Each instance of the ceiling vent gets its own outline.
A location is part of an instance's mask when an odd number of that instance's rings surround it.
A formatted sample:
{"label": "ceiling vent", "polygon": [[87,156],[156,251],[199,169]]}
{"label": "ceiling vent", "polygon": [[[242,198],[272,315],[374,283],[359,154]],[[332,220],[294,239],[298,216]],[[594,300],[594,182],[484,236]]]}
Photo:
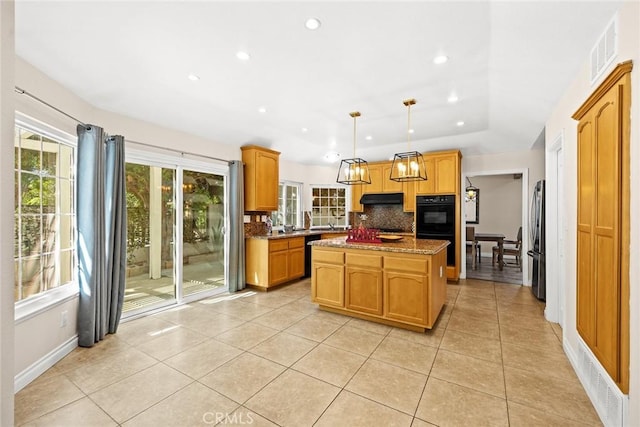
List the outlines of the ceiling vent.
{"label": "ceiling vent", "polygon": [[611,21],[610,21],[605,30],[601,35],[592,50],[591,53],[590,70],[591,82],[592,86],[596,81],[604,72],[607,67],[617,55],[617,13]]}

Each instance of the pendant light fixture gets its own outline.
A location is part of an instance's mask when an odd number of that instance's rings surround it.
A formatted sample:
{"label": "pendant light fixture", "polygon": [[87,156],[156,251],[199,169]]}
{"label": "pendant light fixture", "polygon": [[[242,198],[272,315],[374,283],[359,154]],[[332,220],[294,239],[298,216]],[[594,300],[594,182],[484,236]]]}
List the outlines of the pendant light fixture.
{"label": "pendant light fixture", "polygon": [[469,185],[466,187],[465,192],[465,201],[475,201],[477,197],[478,192],[478,188],[474,186],[473,185],[470,180],[469,177],[465,177]]}
{"label": "pendant light fixture", "polygon": [[390,179],[398,182],[427,180],[426,168],[422,154],[417,151],[411,151],[411,144],[410,140],[412,131],[411,126],[411,106],[416,104],[416,99],[409,99],[402,102],[408,108],[408,119],[407,140],[409,152],[395,153],[390,175]]}
{"label": "pendant light fixture", "polygon": [[356,157],[356,120],[361,114],[357,112],[351,112],[350,115],[353,119],[353,158],[349,159],[343,159],[341,162],[336,182],[348,185],[363,184],[370,184],[371,182],[369,172],[368,164],[365,160]]}

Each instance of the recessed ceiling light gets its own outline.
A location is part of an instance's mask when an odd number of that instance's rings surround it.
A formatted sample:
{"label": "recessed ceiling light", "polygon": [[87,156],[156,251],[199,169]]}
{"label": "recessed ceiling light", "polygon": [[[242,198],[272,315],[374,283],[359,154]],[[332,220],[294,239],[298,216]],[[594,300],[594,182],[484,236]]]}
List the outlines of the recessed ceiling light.
{"label": "recessed ceiling light", "polygon": [[301,132],[306,133],[308,132],[308,128],[304,127],[302,129],[301,127]]}
{"label": "recessed ceiling light", "polygon": [[454,94],[453,94],[449,96],[447,100],[449,104],[450,103],[456,103],[458,100],[458,96]]}
{"label": "recessed ceiling light", "polygon": [[236,57],[241,60],[246,61],[247,61],[250,59],[250,55],[246,52],[242,51],[238,51],[236,54]]}
{"label": "recessed ceiling light", "polygon": [[188,79],[192,81],[196,81],[200,80],[200,77],[198,75],[191,73],[187,76],[188,78]]}
{"label": "recessed ceiling light", "polygon": [[370,141],[371,139],[372,141],[372,137],[373,136],[369,135],[365,137],[365,139]]}
{"label": "recessed ceiling light", "polygon": [[448,57],[445,55],[437,55],[433,60],[434,64],[438,64],[438,65],[446,63],[448,61]]}
{"label": "recessed ceiling light", "polygon": [[305,27],[310,30],[317,30],[319,27],[320,29],[321,24],[320,20],[316,18],[310,18],[305,21]]}
{"label": "recessed ceiling light", "polygon": [[333,163],[340,159],[340,154],[336,152],[333,151],[326,153],[324,157],[325,161],[332,163]]}
{"label": "recessed ceiling light", "polygon": [[414,129],[410,129],[407,131],[411,134],[415,133],[414,132]]}
{"label": "recessed ceiling light", "polygon": [[464,126],[465,122],[463,121],[460,121],[456,122],[456,124],[459,128],[460,127]]}
{"label": "recessed ceiling light", "polygon": [[266,107],[259,107],[258,110],[259,113],[266,113],[267,111]]}

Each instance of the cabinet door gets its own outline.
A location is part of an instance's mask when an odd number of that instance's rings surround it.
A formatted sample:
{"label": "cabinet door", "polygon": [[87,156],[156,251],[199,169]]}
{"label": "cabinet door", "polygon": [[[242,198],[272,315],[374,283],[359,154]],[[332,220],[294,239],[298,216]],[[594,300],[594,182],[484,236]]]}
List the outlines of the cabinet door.
{"label": "cabinet door", "polygon": [[382,193],[383,183],[382,168],[380,164],[375,165],[369,165],[369,173],[371,184],[363,184],[363,193]]}
{"label": "cabinet door", "polygon": [[363,205],[360,204],[360,199],[363,193],[363,189],[366,184],[357,184],[350,186],[351,194],[351,210],[354,212],[363,212]]}
{"label": "cabinet door", "polygon": [[314,262],[312,276],[312,301],[324,305],[339,307],[344,307],[344,265],[339,265],[322,263],[318,262]]}
{"label": "cabinet door", "polygon": [[347,309],[370,314],[381,315],[383,310],[382,305],[383,300],[382,295],[382,270],[353,267],[348,266],[346,269],[345,292],[345,305]]}
{"label": "cabinet door", "polygon": [[439,156],[434,159],[434,175],[437,177],[435,181],[435,193],[440,194],[451,194],[458,193],[459,189],[457,175],[458,177],[457,157],[456,154]]}
{"label": "cabinet door", "polygon": [[416,196],[416,187],[417,185],[415,181],[409,181],[403,183],[403,189],[404,197],[403,208],[404,212],[415,212]]}
{"label": "cabinet door", "polygon": [[282,250],[284,251],[271,252],[269,255],[269,285],[271,285],[286,282],[289,277],[289,270],[288,261],[289,259],[288,250]]}
{"label": "cabinet door", "polygon": [[305,256],[304,247],[289,249],[289,279],[295,279],[304,276],[305,264]]}
{"label": "cabinet door", "polygon": [[434,163],[434,156],[424,155],[425,166],[427,175],[427,181],[417,181],[416,184],[416,190],[415,188],[417,194],[433,194],[435,191],[435,183],[437,179],[435,174]]}
{"label": "cabinet door", "polygon": [[384,316],[389,319],[403,321],[421,325],[426,325],[428,316],[428,308],[427,304],[428,300],[427,287],[427,276],[400,272],[389,271],[384,273]]}
{"label": "cabinet door", "polygon": [[258,151],[256,154],[256,206],[257,210],[268,211],[276,211],[278,207],[279,166],[279,159],[278,155],[271,153]]}
{"label": "cabinet door", "polygon": [[392,163],[382,165],[382,192],[388,192],[395,193],[402,192],[403,190],[402,182],[395,181],[390,179],[390,176],[392,167]]}

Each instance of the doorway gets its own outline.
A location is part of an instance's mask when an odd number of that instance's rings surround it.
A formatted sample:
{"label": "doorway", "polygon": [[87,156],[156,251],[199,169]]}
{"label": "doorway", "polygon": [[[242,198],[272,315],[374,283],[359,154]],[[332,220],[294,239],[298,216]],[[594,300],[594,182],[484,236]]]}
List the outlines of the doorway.
{"label": "doorway", "polygon": [[528,245],[528,169],[515,169],[511,170],[489,171],[474,173],[463,176],[463,182],[479,189],[475,203],[477,207],[476,214],[468,224],[465,217],[462,223],[462,236],[466,235],[466,226],[473,226],[475,233],[503,234],[506,240],[517,240],[518,228],[522,227],[522,235],[520,251],[520,264],[516,264],[516,257],[504,258],[507,263],[501,271],[493,257],[493,248],[498,243],[489,241],[480,243],[480,258],[476,260],[476,270],[472,270],[472,260],[466,250],[464,254],[467,262],[462,264],[464,277],[508,283],[529,285],[528,278],[529,264],[527,256]]}
{"label": "doorway", "polygon": [[127,155],[126,170],[127,214],[127,267],[123,317],[135,316],[149,311],[206,297],[228,290],[226,263],[228,240],[225,233],[227,217],[227,168],[190,161],[172,165],[144,155],[139,156]]}

